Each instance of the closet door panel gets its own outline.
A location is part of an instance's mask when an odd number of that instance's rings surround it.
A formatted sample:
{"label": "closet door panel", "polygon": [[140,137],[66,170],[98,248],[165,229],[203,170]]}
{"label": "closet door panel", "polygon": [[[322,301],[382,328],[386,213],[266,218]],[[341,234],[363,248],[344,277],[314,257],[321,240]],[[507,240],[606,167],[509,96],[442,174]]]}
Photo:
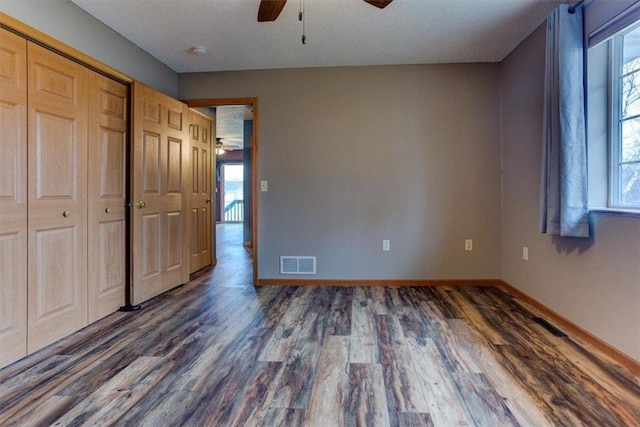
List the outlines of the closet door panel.
{"label": "closet door panel", "polygon": [[35,287],[37,294],[35,308],[37,312],[36,316],[39,321],[46,322],[50,318],[75,309],[79,303],[76,289],[78,263],[67,254],[77,253],[79,244],[77,235],[79,227],[73,225],[66,227],[59,227],[38,230],[35,234],[36,238],[35,258],[36,268],[36,282],[48,285]]}
{"label": "closet door panel", "polygon": [[27,158],[27,93],[26,40],[0,28],[0,367],[13,362],[26,355],[27,351]]}
{"label": "closet door panel", "polygon": [[33,352],[87,325],[87,88],[88,70],[77,64],[39,46],[28,43],[28,112],[29,116],[28,149],[28,168],[31,172],[28,185],[28,351]]}
{"label": "closet door panel", "polygon": [[88,216],[89,243],[88,252],[88,304],[89,322],[95,321],[112,313],[125,304],[126,268],[126,173],[128,102],[128,90],[126,86],[90,71],[89,98],[89,145],[88,149],[89,163]]}
{"label": "closet door panel", "polygon": [[76,140],[76,129],[77,123],[75,117],[60,117],[57,112],[36,110],[33,118],[36,122],[35,127],[36,132],[34,146],[36,161],[35,168],[31,170],[35,175],[35,182],[36,200],[42,201],[47,200],[77,200],[78,194],[77,183],[77,174],[78,162],[83,160],[77,158],[78,145],[85,142]]}

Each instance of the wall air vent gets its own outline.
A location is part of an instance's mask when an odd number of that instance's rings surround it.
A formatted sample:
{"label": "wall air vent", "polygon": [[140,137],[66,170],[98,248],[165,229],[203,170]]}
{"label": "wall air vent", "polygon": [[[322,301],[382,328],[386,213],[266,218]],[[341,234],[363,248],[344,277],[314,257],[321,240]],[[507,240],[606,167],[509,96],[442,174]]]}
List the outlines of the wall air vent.
{"label": "wall air vent", "polygon": [[316,256],[280,256],[280,274],[309,274],[311,275],[316,274]]}

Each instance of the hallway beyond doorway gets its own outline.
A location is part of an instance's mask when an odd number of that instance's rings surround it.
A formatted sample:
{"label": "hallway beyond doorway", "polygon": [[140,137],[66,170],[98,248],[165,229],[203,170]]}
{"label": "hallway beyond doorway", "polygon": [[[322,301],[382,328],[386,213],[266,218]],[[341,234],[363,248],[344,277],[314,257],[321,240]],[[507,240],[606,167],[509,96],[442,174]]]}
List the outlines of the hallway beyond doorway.
{"label": "hallway beyond doorway", "polygon": [[217,263],[211,275],[211,279],[212,283],[236,286],[239,285],[244,286],[253,283],[253,274],[252,255],[243,244],[243,223],[223,223],[216,225],[217,241],[216,245],[217,249]]}

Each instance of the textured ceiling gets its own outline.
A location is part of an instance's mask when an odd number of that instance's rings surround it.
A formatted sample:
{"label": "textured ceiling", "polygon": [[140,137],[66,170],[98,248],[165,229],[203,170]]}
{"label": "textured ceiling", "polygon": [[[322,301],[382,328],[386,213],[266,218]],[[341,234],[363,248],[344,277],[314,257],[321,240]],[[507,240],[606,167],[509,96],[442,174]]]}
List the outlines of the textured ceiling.
{"label": "textured ceiling", "polygon": [[250,120],[254,117],[251,111],[247,106],[228,106],[216,107],[216,137],[221,139],[225,149],[237,149],[243,147],[244,139],[244,120]]}
{"label": "textured ceiling", "polygon": [[[257,23],[258,0],[71,0],[76,4],[179,73],[230,70],[330,66],[480,62],[496,62],[501,60],[531,32],[560,1],[550,0],[396,0],[383,10],[374,7],[361,0],[304,0],[306,21],[306,45],[301,44],[302,26],[297,17],[301,1],[289,0],[278,19],[270,23]],[[193,46],[207,47],[209,54],[200,58],[190,53]]]}

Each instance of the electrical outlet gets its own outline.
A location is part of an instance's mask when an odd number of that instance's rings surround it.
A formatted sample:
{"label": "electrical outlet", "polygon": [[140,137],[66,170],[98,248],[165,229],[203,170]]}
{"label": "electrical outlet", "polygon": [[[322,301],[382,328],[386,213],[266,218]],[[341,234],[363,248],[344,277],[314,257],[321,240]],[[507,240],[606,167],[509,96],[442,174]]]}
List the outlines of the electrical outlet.
{"label": "electrical outlet", "polygon": [[382,250],[385,251],[390,251],[390,240],[385,239],[382,243]]}
{"label": "electrical outlet", "polygon": [[528,261],[529,258],[528,247],[524,246],[522,248],[522,259],[526,261]]}
{"label": "electrical outlet", "polygon": [[473,240],[471,239],[466,239],[465,242],[465,251],[472,251],[473,249]]}

